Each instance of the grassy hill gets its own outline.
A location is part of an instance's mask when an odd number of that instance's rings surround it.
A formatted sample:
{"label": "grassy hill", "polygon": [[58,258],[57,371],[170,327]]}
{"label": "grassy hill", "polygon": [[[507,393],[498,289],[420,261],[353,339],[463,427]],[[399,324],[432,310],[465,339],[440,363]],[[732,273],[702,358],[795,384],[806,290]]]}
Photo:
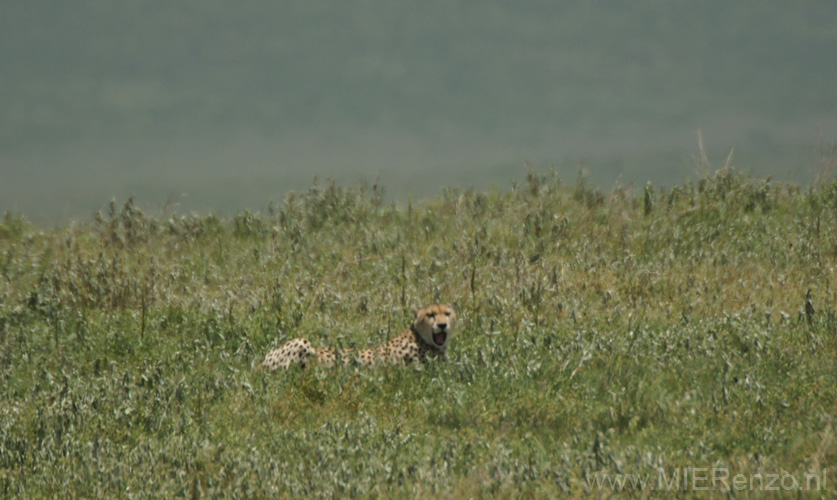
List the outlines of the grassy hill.
{"label": "grassy hill", "polygon": [[[690,490],[707,485],[724,495],[724,483],[700,480],[725,469],[729,489],[737,473],[762,492],[773,474],[807,488],[806,473],[822,477],[837,456],[832,430],[837,408],[837,319],[833,284],[837,254],[837,182],[804,187],[759,180],[725,170],[663,190],[652,186],[603,194],[585,184],[533,173],[507,191],[448,190],[433,200],[402,206],[386,203],[380,186],[317,185],[261,213],[243,212],[234,217],[169,215],[149,217],[131,200],[88,222],[44,231],[8,214],[0,225],[0,497],[257,498],[332,496],[451,498],[585,497],[620,492],[607,478],[646,478],[650,484],[625,484],[634,496],[653,495],[659,486]],[[300,335],[322,345],[370,346],[399,333],[409,322],[409,306],[441,300],[455,305],[461,318],[446,361],[413,367],[323,369],[270,373],[252,370],[268,350]]]}
{"label": "grassy hill", "polygon": [[735,149],[735,166],[759,176],[808,183],[811,151],[837,137],[837,65],[828,63],[837,49],[837,3],[827,0],[737,2],[706,0],[685,5],[659,0],[554,3],[540,0],[415,2],[404,0],[289,2],[237,4],[215,0],[159,2],[143,6],[76,0],[70,8],[19,0],[6,0],[0,7],[0,68],[0,211],[21,211],[43,224],[65,224],[72,219],[86,219],[106,200],[138,194],[146,209],[175,200],[184,212],[213,210],[229,214],[263,208],[264,200],[281,200],[289,190],[306,190],[314,175],[353,183],[382,176],[390,193],[437,196],[438,185],[419,181],[442,172],[445,185],[482,188],[526,174],[524,163],[563,167],[562,178],[572,177],[578,162],[590,168],[590,182],[609,191],[616,182],[672,186],[691,173],[688,159],[696,150],[698,129],[714,158]]}

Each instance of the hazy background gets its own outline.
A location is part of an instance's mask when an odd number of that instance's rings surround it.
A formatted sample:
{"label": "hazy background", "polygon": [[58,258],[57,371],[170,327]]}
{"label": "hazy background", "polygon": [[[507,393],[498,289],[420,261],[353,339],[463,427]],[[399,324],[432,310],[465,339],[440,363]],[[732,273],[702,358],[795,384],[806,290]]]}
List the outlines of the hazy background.
{"label": "hazy background", "polygon": [[506,187],[528,169],[555,166],[566,182],[575,183],[579,163],[589,169],[591,181],[605,189],[648,181],[669,185],[694,175],[698,128],[716,165],[735,147],[734,165],[758,175],[809,182],[816,173],[816,145],[834,143],[837,126],[837,1],[782,0],[674,2],[667,0],[557,2],[547,1],[374,0],[297,2],[135,1],[80,0],[61,2],[3,0],[0,9],[0,210],[20,211],[31,220],[51,224],[73,218],[87,219],[113,197],[121,201],[135,193],[139,205],[153,212],[171,201],[178,212],[259,210],[293,190],[307,189],[315,175],[353,184],[379,176],[390,197],[436,195],[443,185]]}

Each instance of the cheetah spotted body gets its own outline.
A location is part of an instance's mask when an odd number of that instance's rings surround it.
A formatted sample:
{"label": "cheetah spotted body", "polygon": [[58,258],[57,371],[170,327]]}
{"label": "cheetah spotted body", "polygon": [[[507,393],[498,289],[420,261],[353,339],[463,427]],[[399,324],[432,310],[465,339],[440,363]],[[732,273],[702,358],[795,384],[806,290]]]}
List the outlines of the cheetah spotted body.
{"label": "cheetah spotted body", "polygon": [[287,369],[296,364],[304,368],[313,361],[328,366],[333,366],[338,357],[346,365],[356,359],[366,366],[371,366],[380,361],[395,364],[401,363],[406,364],[414,361],[423,362],[427,359],[444,356],[450,338],[456,323],[456,316],[452,307],[444,304],[435,304],[419,309],[413,308],[414,320],[409,328],[391,340],[375,348],[359,350],[345,349],[338,352],[334,349],[314,347],[307,339],[294,339],[267,354],[261,366],[272,371],[281,368]]}

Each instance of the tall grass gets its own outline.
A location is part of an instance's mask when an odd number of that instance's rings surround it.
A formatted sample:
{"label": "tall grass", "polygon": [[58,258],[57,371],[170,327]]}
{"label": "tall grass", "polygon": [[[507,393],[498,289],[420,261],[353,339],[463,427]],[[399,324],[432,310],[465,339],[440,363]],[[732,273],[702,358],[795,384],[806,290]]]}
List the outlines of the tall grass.
{"label": "tall grass", "polygon": [[[727,169],[671,188],[618,189],[609,194],[535,173],[508,191],[479,192],[446,187],[439,198],[407,206],[385,203],[380,186],[348,188],[329,183],[289,197],[265,214],[244,212],[229,220],[212,215],[149,217],[131,199],[90,221],[45,231],[7,213],[0,231],[0,497],[267,498],[300,496],[537,497],[601,495],[586,482],[592,473],[670,473],[688,467],[725,467],[734,473],[821,473],[834,461],[833,419],[837,411],[837,322],[833,284],[837,262],[837,182],[807,188],[751,178]],[[457,308],[460,321],[446,361],[411,367],[323,369],[269,373],[252,369],[268,350],[300,335],[322,345],[371,346],[390,338],[409,324],[409,305],[447,300]]]}

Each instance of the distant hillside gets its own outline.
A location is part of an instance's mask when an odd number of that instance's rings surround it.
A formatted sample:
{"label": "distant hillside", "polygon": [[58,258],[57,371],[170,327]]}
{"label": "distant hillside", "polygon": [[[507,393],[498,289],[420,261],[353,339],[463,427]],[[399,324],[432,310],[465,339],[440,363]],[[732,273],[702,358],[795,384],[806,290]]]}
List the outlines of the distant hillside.
{"label": "distant hillside", "polygon": [[[275,185],[274,195],[307,186],[314,174],[352,178],[382,173],[396,184],[409,182],[412,172],[442,170],[471,179],[470,170],[529,161],[569,165],[582,161],[601,171],[602,182],[682,179],[681,171],[666,176],[665,169],[684,167],[682,158],[696,149],[696,129],[703,129],[710,149],[721,156],[734,146],[742,158],[762,156],[743,168],[757,167],[797,175],[806,160],[790,165],[775,159],[807,150],[820,137],[834,139],[837,66],[828,64],[837,48],[837,3],[823,1],[746,3],[714,1],[686,5],[654,0],[630,2],[603,1],[561,5],[538,1],[506,2],[289,2],[233,5],[217,1],[147,2],[137,6],[81,0],[69,6],[15,1],[0,6],[0,87],[5,95],[0,107],[0,198],[6,208],[65,215],[83,213],[112,195],[126,196],[135,184],[147,185],[157,198],[185,191],[198,198],[209,195],[199,187],[204,183],[228,185],[231,174],[242,184]],[[645,165],[659,162],[660,153],[678,158],[678,163],[659,170]],[[244,191],[236,195],[238,209],[253,193]],[[302,176],[304,184],[288,181]]]}

